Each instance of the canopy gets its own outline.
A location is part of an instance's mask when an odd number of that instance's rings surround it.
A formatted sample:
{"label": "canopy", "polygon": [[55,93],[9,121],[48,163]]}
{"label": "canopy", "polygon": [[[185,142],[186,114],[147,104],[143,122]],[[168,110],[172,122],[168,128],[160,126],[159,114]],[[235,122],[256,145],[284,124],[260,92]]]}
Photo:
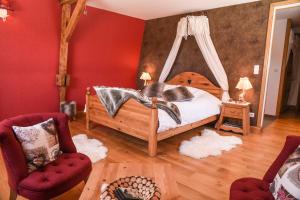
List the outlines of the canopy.
{"label": "canopy", "polygon": [[224,90],[222,100],[227,102],[230,97],[228,92],[229,88],[227,75],[219,58],[211,38],[210,36],[209,23],[207,16],[188,16],[181,19],[178,24],[177,30],[177,34],[170,53],[166,61],[160,76],[159,82],[164,82],[169,74],[174,63],[183,38],[183,36],[186,40],[188,36],[194,36],[199,47],[208,66],[212,72],[220,86]]}

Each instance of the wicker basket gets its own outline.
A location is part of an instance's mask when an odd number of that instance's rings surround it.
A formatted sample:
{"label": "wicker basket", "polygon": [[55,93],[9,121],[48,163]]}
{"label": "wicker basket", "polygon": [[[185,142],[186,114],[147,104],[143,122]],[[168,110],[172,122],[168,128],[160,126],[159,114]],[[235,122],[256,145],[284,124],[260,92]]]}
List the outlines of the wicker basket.
{"label": "wicker basket", "polygon": [[106,188],[102,193],[100,197],[101,200],[117,200],[117,199],[114,194],[114,191],[118,188],[125,189],[131,193],[132,194],[134,194],[134,197],[139,198],[145,200],[160,200],[161,198],[161,194],[160,190],[152,180],[152,179],[146,177],[138,176],[133,176],[129,177],[121,178],[109,184]]}

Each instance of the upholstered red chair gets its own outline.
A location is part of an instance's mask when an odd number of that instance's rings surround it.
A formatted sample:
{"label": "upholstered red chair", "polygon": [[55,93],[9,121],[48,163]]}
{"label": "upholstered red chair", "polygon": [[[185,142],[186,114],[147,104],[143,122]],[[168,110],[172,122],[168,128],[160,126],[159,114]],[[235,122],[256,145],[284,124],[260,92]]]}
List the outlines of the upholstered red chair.
{"label": "upholstered red chair", "polygon": [[273,181],[277,173],[289,156],[289,155],[293,153],[300,144],[300,136],[287,136],[285,144],[279,155],[268,170],[262,179],[252,178],[245,178],[239,179],[232,183],[230,191],[230,200],[274,200],[274,198],[269,190],[269,186]]}
{"label": "upholstered red chair", "polygon": [[[86,180],[90,173],[92,168],[91,162],[89,158],[83,154],[77,153],[70,134],[68,126],[68,120],[66,114],[56,113],[50,113],[46,114],[40,114],[24,115],[4,120],[0,124],[0,141],[3,159],[7,170],[8,177],[8,181],[11,191],[10,199],[16,199],[17,194],[26,198],[33,200],[46,200],[57,196],[67,191],[80,182]],[[61,150],[63,152],[58,159],[48,164],[41,169],[28,173],[26,160],[21,146],[14,134],[12,128],[13,125],[22,126],[30,126],[45,121],[50,118],[53,118],[56,124],[56,127],[58,131],[58,137]]]}

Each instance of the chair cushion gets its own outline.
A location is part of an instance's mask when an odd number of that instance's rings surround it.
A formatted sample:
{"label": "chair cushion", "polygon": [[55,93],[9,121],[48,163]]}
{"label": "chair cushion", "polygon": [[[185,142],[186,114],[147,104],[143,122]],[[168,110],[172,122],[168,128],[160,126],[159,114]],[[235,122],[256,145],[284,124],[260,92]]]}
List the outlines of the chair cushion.
{"label": "chair cushion", "polygon": [[254,178],[241,178],[243,179],[239,179],[232,183],[230,191],[230,200],[274,200],[274,198],[269,190],[269,183],[266,182],[262,180]]}
{"label": "chair cushion", "polygon": [[48,199],[59,195],[68,190],[86,178],[89,174],[92,168],[90,159],[86,156],[82,154],[78,153],[66,153],[59,156],[57,160],[51,162],[42,168],[35,171],[30,174],[24,179],[20,183],[18,189],[18,193],[23,196],[32,199]]}

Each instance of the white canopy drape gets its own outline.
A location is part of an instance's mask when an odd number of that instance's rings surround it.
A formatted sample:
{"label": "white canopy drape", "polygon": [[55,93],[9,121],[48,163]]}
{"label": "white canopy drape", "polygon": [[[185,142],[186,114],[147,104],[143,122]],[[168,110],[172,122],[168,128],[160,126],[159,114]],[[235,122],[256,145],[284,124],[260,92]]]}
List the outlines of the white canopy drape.
{"label": "white canopy drape", "polygon": [[189,16],[183,18],[179,21],[177,29],[177,34],[173,46],[169,55],[166,61],[159,79],[159,82],[164,82],[169,74],[174,63],[183,38],[184,37],[186,38],[191,35],[195,37],[197,43],[202,53],[205,60],[220,86],[224,91],[222,99],[223,101],[227,101],[230,97],[228,91],[229,88],[227,75],[219,58],[211,38],[210,36],[209,23],[207,16]]}

